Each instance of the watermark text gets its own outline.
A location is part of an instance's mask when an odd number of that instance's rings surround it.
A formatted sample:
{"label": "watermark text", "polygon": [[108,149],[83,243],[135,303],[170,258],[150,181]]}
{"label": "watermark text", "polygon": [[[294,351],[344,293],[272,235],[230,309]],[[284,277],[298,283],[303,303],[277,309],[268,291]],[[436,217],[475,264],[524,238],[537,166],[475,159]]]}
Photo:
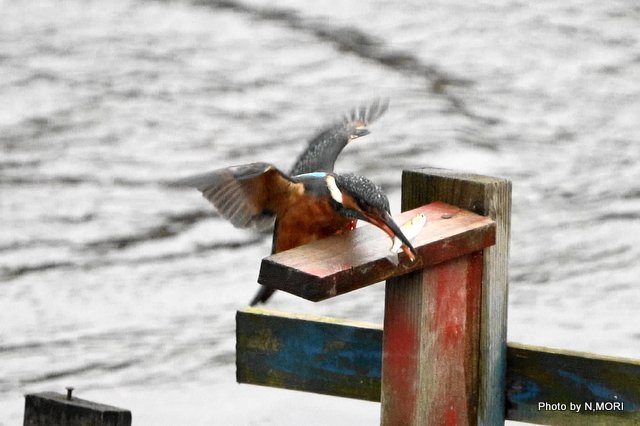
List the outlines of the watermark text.
{"label": "watermark text", "polygon": [[572,402],[567,403],[557,402],[553,403],[549,402],[538,402],[538,411],[570,411],[578,413],[582,411],[596,412],[597,411],[624,411],[624,402],[616,401],[613,402],[609,401],[596,401],[594,402],[584,402],[580,403]]}

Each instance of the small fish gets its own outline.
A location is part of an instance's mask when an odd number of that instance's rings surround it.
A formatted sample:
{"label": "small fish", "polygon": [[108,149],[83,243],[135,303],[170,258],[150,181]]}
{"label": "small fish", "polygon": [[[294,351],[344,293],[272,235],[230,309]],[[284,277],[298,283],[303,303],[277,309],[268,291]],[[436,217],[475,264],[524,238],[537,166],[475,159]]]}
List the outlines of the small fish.
{"label": "small fish", "polygon": [[[424,213],[420,213],[402,225],[400,228],[402,232],[411,243],[421,232],[427,221],[426,215]],[[396,266],[399,264],[398,254],[402,249],[402,241],[397,237],[395,237],[388,256],[386,257],[390,262]]]}

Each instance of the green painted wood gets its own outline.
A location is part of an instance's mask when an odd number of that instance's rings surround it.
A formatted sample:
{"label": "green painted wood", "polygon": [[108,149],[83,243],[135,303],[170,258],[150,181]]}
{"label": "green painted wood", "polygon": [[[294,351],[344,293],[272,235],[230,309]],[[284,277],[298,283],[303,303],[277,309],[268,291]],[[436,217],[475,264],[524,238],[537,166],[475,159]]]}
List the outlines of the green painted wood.
{"label": "green painted wood", "polygon": [[504,394],[506,371],[506,341],[508,294],[508,268],[511,210],[511,183],[505,179],[434,168],[403,171],[403,185],[402,210],[412,209],[426,203],[441,201],[491,218],[496,223],[496,240],[494,245],[484,250],[480,329],[479,392],[478,412],[478,424],[487,425],[501,424],[504,420],[505,405]]}
{"label": "green painted wood", "polygon": [[[250,383],[374,401],[380,401],[382,330],[379,326],[329,318],[281,313],[265,309],[247,308],[237,313],[237,348],[238,382]],[[504,392],[507,400],[506,419],[543,424],[572,425],[640,425],[640,360],[632,360],[514,344],[509,344],[507,351],[507,386]],[[538,407],[540,403],[566,403],[566,410],[554,410],[552,406]],[[571,403],[581,404],[581,412],[571,411]],[[623,406],[605,405],[619,401]]]}
{"label": "green painted wood", "polygon": [[381,368],[381,328],[375,325],[315,316],[287,314],[260,308],[247,308],[237,312],[236,320],[237,340],[236,352],[237,382],[270,386],[375,401],[379,401]]}
{"label": "green painted wood", "polygon": [[596,355],[515,344],[509,344],[507,363],[507,419],[541,424],[564,425],[640,425],[640,360],[630,360]]}
{"label": "green painted wood", "polygon": [[132,421],[131,411],[74,397],[68,400],[66,395],[52,392],[42,392],[44,393],[26,394],[25,399],[24,426],[49,426],[54,425],[77,426],[130,426]]}

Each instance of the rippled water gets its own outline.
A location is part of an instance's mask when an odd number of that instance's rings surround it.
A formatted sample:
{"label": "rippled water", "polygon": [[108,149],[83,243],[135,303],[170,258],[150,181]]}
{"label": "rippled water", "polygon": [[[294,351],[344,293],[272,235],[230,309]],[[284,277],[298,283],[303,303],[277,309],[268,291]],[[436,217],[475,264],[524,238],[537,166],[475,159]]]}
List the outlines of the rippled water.
{"label": "rippled water", "polygon": [[[400,170],[429,165],[507,177],[514,182],[509,340],[640,358],[639,295],[640,257],[640,62],[639,5],[628,1],[517,2],[331,2],[315,11],[302,1],[52,1],[24,2],[3,0],[0,9],[0,425],[21,422],[24,393],[76,387],[79,396],[132,409],[135,424],[276,424],[377,422],[378,404],[234,384],[234,314],[253,295],[260,259],[269,252],[269,240],[233,228],[216,217],[197,193],[167,185],[173,177],[261,159],[288,168],[308,137],[345,109],[379,95],[391,98],[390,111],[371,128],[372,134],[345,149],[336,170],[362,173],[386,187],[395,211],[399,210]],[[273,308],[381,322],[383,286],[379,285],[315,305],[281,294],[274,298]]]}

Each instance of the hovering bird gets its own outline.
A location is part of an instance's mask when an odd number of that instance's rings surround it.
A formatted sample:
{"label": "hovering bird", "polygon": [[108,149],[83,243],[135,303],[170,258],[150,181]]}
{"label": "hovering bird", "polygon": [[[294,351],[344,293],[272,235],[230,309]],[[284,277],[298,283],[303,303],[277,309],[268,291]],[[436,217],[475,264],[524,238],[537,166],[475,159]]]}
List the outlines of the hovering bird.
{"label": "hovering bird", "polygon": [[[415,260],[415,250],[390,215],[389,202],[382,189],[363,176],[333,173],[334,164],[339,154],[349,142],[369,133],[365,126],[385,112],[389,103],[385,101],[375,101],[371,105],[354,109],[339,123],[327,128],[310,141],[307,148],[296,161],[289,176],[268,163],[254,163],[219,169],[208,173],[180,180],[182,184],[196,187],[219,212],[236,227],[265,229],[276,219],[271,253],[281,252],[329,236],[353,229],[358,219],[370,222],[385,232],[392,238],[397,237],[403,242],[402,249],[411,260]],[[275,290],[262,286],[250,304],[265,303]]]}

